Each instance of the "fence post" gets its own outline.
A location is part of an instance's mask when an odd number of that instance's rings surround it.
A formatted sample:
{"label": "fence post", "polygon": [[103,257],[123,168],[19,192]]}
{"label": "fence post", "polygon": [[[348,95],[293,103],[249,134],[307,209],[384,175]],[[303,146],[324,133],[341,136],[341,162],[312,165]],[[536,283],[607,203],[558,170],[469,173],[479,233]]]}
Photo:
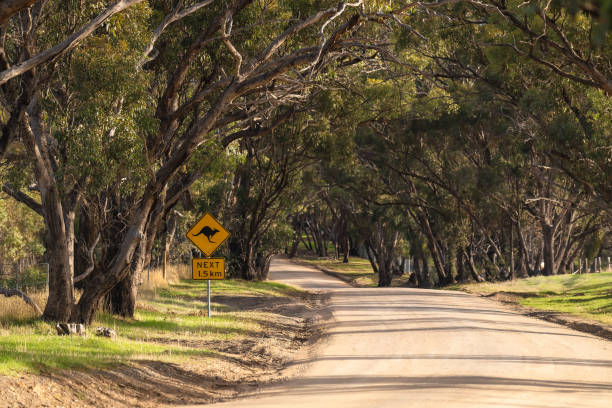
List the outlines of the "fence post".
{"label": "fence post", "polygon": [[590,273],[590,266],[588,262],[588,258],[585,258],[585,269],[586,273]]}
{"label": "fence post", "polygon": [[601,257],[598,257],[598,263],[599,271],[601,274],[602,270],[602,266]]}
{"label": "fence post", "polygon": [[597,272],[601,272],[601,258],[600,260],[598,256],[597,258],[595,258],[596,263],[595,265],[597,268]]}

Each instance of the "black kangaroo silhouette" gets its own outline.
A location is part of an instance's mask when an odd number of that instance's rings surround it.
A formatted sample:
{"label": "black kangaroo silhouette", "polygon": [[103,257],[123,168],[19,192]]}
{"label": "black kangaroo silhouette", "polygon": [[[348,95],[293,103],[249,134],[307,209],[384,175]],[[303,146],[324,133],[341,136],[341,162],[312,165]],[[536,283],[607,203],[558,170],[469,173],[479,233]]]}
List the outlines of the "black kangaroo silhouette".
{"label": "black kangaroo silhouette", "polygon": [[206,237],[210,243],[216,243],[212,241],[211,242],[211,237],[212,237],[220,230],[216,229],[213,229],[209,226],[204,226],[198,233],[193,235],[194,236],[202,235],[206,236]]}

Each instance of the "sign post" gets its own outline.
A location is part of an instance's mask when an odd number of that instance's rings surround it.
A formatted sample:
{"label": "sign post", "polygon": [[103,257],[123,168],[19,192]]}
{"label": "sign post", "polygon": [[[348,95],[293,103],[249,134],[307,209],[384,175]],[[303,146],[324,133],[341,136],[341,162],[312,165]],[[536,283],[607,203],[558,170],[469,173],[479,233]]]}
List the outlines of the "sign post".
{"label": "sign post", "polygon": [[200,250],[204,254],[205,258],[192,258],[192,279],[197,280],[207,280],[207,307],[208,311],[207,315],[210,319],[211,313],[211,280],[221,280],[225,279],[225,258],[212,258],[210,257],[218,248],[231,234],[213,217],[208,212],[187,232],[186,237],[196,245]]}

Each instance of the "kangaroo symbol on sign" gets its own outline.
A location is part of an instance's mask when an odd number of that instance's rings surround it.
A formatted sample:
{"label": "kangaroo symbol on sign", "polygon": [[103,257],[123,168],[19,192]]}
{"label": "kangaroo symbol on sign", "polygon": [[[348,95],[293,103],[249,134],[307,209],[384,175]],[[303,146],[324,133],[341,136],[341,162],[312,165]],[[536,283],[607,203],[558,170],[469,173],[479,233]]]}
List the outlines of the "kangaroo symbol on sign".
{"label": "kangaroo symbol on sign", "polygon": [[209,226],[204,226],[198,233],[193,235],[194,237],[199,235],[203,235],[207,238],[210,243],[216,243],[212,241],[211,242],[211,237],[213,237],[219,230],[215,228],[216,229],[213,229]]}

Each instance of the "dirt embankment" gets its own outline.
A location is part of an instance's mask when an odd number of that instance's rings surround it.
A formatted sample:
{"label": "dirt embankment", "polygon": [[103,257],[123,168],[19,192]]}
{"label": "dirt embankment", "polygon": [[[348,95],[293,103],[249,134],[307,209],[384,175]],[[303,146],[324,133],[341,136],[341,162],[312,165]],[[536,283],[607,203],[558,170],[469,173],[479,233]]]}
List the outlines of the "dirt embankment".
{"label": "dirt embankment", "polygon": [[[233,339],[216,342],[181,342],[183,346],[207,349],[211,351],[210,357],[198,357],[179,363],[148,360],[139,360],[127,364],[94,371],[66,370],[35,375],[24,375],[0,377],[0,407],[158,407],[205,403],[231,398],[269,383],[283,380],[290,373],[282,371],[294,358],[302,358],[311,353],[314,345],[329,318],[325,304],[325,296],[304,293],[298,297],[238,296],[213,296],[213,302],[244,311],[264,312],[260,322],[262,330],[239,340]],[[145,339],[152,342],[163,343],[162,339]]]}

